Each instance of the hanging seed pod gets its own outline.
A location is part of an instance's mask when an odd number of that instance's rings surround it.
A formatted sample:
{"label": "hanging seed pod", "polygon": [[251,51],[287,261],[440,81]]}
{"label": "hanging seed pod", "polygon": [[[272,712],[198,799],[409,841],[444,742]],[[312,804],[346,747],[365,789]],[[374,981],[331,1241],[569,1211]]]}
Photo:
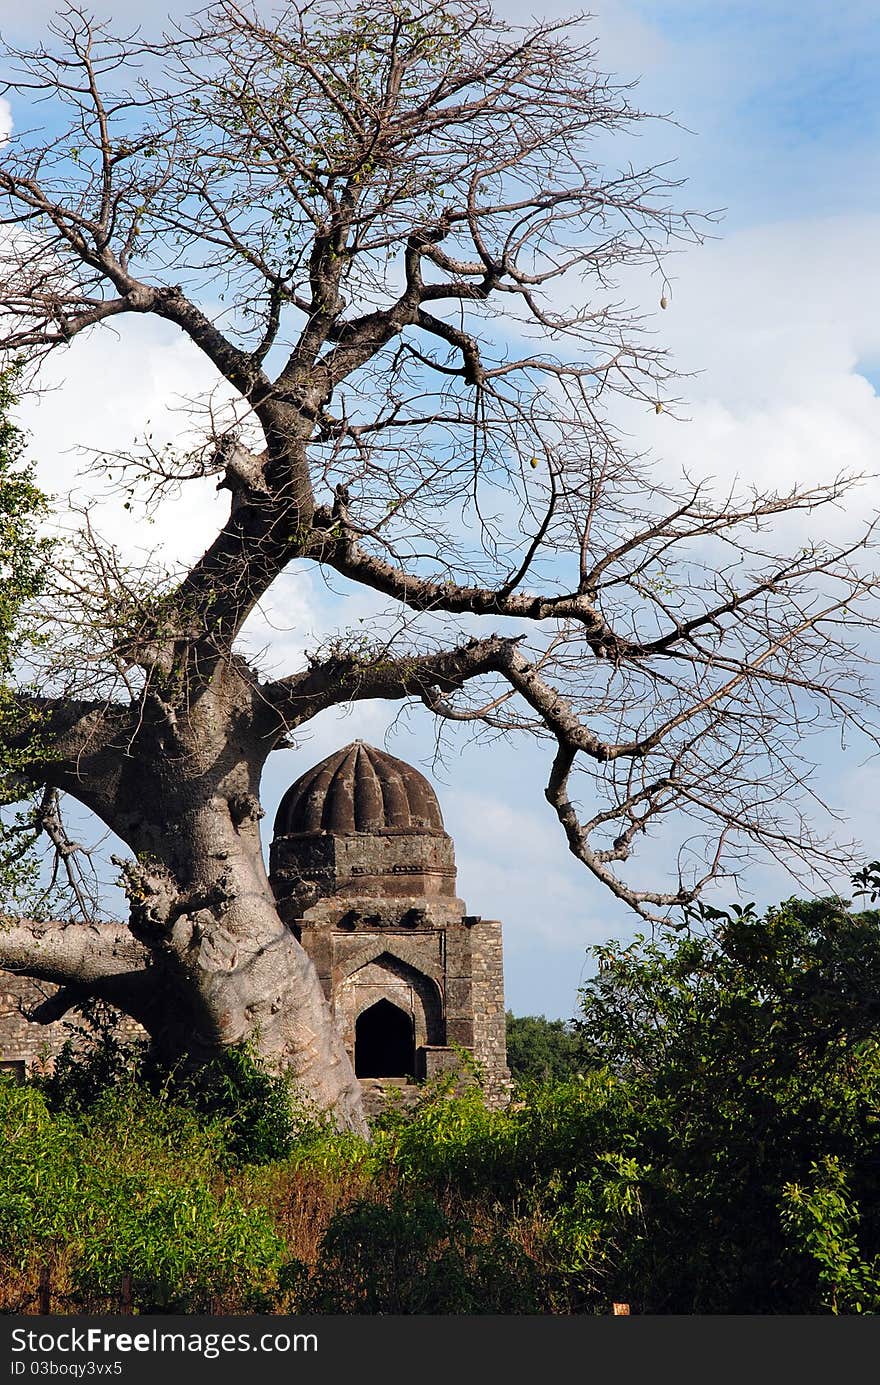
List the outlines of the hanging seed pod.
{"label": "hanging seed pod", "polygon": [[662,402],[658,401],[655,404],[655,414],[659,414],[662,412],[663,408]]}
{"label": "hanging seed pod", "polygon": [[664,294],[660,299],[660,308],[665,310],[668,306],[668,299]]}

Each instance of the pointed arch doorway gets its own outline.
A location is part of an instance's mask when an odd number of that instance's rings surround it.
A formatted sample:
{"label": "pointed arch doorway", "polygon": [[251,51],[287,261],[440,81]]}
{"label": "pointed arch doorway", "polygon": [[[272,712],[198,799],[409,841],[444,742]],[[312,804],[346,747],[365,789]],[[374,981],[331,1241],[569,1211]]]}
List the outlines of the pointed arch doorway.
{"label": "pointed arch doorway", "polygon": [[363,1012],[357,1018],[355,1029],[355,1074],[359,1078],[415,1077],[415,1040],[413,1017],[383,997]]}

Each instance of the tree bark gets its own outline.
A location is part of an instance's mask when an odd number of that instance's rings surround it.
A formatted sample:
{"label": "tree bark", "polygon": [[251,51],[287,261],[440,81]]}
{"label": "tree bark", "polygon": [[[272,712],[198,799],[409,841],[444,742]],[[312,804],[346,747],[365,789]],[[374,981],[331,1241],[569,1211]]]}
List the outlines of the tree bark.
{"label": "tree bark", "polygon": [[244,1044],[271,1068],[286,1073],[305,1102],[320,1112],[331,1111],[338,1127],[366,1133],[360,1090],[311,960],[277,914],[260,857],[243,852],[224,861],[203,895],[184,899],[160,864],[128,866],[129,886],[133,900],[131,925],[17,921],[0,926],[0,969],[58,984],[63,989],[30,1016],[35,1022],[50,1023],[88,995],[106,999],[136,1020],[148,1033],[153,1055],[164,1065],[202,1066],[231,1046]]}
{"label": "tree bark", "polygon": [[[263,862],[258,791],[264,760],[274,744],[266,720],[278,721],[251,675],[239,664],[221,663],[184,706],[154,694],[125,717],[119,706],[68,727],[45,747],[42,774],[94,809],[135,855],[120,863],[131,908],[127,925],[14,923],[0,928],[0,967],[70,987],[71,1003],[85,994],[108,998],[147,1029],[155,1056],[166,1064],[203,1065],[232,1045],[245,1044],[270,1066],[289,1075],[306,1101],[321,1111],[330,1111],[339,1126],[366,1133],[360,1089],[311,960],[279,916]],[[80,749],[76,733],[80,725],[87,745]],[[42,1019],[58,1018],[51,1004]]]}

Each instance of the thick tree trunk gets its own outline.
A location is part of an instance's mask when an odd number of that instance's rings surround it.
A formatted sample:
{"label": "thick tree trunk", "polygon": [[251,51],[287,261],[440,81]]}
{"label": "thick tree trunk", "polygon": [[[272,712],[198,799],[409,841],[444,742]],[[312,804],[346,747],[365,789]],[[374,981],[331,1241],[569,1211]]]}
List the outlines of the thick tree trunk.
{"label": "thick tree trunk", "polygon": [[53,753],[39,767],[40,778],[90,806],[135,854],[123,867],[130,907],[129,927],[58,926],[42,933],[23,924],[14,935],[0,925],[0,967],[52,980],[70,989],[71,1003],[82,994],[102,995],[131,1015],[148,1031],[157,1058],[199,1066],[230,1046],[248,1043],[256,1055],[291,1077],[304,1098],[345,1128],[366,1132],[360,1089],[312,962],[278,914],[265,869],[260,839],[258,790],[263,765],[279,734],[279,724],[254,676],[237,659],[222,660],[195,652],[182,696],[170,671],[166,696],[154,692],[127,712],[75,707],[62,726],[52,723]]}
{"label": "thick tree trunk", "polygon": [[230,802],[224,797],[174,819],[166,830],[143,822],[138,836],[155,844],[127,871],[132,908],[131,930],[150,952],[154,1002],[146,1022],[156,1054],[165,1062],[184,1061],[198,1066],[229,1045],[246,1044],[269,1065],[289,1074],[304,1099],[320,1110],[332,1112],[338,1126],[366,1133],[360,1090],[312,962],[278,915],[265,870],[258,831],[258,808],[254,797],[242,794]]}
{"label": "thick tree trunk", "polygon": [[0,927],[0,967],[58,983],[65,992],[33,1018],[46,1022],[87,994],[110,1000],[145,1028],[156,1056],[164,1063],[199,1067],[230,1046],[245,1044],[271,1067],[289,1075],[303,1099],[319,1111],[331,1113],[338,1127],[367,1133],[360,1088],[311,960],[278,915],[263,861],[258,822],[261,812],[252,788],[259,771],[242,760],[198,781],[180,779],[180,766],[158,756],[148,764],[140,758],[129,766],[130,783],[117,782],[116,811],[107,820],[133,846],[137,857],[123,866],[132,913],[126,925],[34,924],[19,920]]}
{"label": "thick tree trunk", "polygon": [[175,926],[175,949],[152,967],[156,980],[148,1013],[140,1016],[150,1034],[154,1053],[166,1064],[202,1065],[227,1047],[244,1043],[272,1068],[284,1072],[294,1081],[299,1095],[318,1111],[331,1111],[338,1127],[366,1132],[358,1082],[334,1024],[314,966],[292,934],[279,921],[244,940],[231,933],[225,919],[209,920],[203,910],[197,917],[182,919]]}
{"label": "thick tree trunk", "polygon": [[[63,989],[31,1015],[34,1022],[49,1023],[88,995],[106,998],[146,1029],[154,1055],[163,1065],[199,1068],[230,1046],[245,1044],[272,1069],[285,1073],[293,1082],[296,1095],[318,1112],[330,1112],[338,1128],[367,1134],[359,1084],[332,1018],[313,963],[276,913],[267,886],[264,898],[241,894],[250,925],[246,934],[238,931],[232,910],[200,910],[177,917],[164,947],[154,937],[142,947],[124,926],[19,922],[0,927],[0,968],[56,983]],[[134,932],[145,935],[142,911]],[[234,876],[224,881],[224,888],[236,889]]]}
{"label": "thick tree trunk", "polygon": [[247,936],[237,935],[227,916],[213,917],[202,910],[175,923],[173,949],[154,966],[159,981],[153,1013],[147,1021],[154,1051],[165,1063],[184,1062],[200,1065],[228,1046],[246,1044],[271,1067],[288,1073],[304,1099],[320,1111],[332,1111],[338,1127],[365,1131],[360,1090],[311,960],[268,903],[250,899],[252,929]]}
{"label": "thick tree trunk", "polygon": [[124,926],[18,922],[0,928],[0,968],[59,984],[62,990],[32,1014],[33,1021],[46,1024],[61,1017],[70,1007],[90,995],[106,999],[136,1020],[148,1033],[154,1055],[164,1065],[198,1068],[232,1045],[245,1044],[272,1069],[288,1074],[298,1096],[318,1112],[330,1112],[339,1128],[367,1133],[359,1086],[331,1015],[313,964],[267,900],[253,905],[261,925],[246,939],[236,937],[225,916],[214,918],[205,910],[175,921],[173,944],[165,950],[142,949]]}

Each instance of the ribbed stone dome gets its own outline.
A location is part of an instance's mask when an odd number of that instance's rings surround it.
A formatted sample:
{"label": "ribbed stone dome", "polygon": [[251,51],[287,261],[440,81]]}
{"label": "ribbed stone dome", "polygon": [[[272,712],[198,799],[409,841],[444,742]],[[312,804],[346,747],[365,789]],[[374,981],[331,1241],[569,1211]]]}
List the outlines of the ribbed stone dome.
{"label": "ribbed stone dome", "polygon": [[437,797],[427,779],[410,765],[361,741],[356,741],[329,756],[304,774],[288,789],[279,806],[274,828],[276,838],[305,833],[327,832],[340,835],[391,831],[409,833],[444,833],[444,826]]}

